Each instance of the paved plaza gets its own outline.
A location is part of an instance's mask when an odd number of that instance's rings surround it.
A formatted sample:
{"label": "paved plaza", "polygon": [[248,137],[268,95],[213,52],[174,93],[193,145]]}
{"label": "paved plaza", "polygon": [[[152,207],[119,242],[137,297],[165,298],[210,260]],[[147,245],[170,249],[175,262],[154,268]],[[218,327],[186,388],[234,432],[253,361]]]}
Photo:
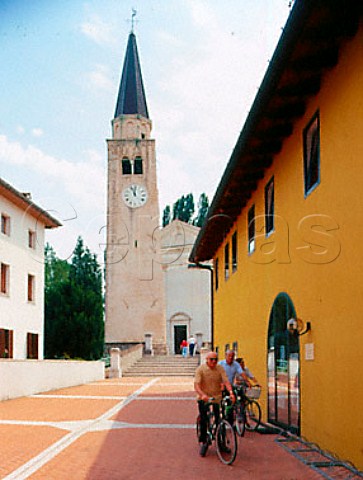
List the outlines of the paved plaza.
{"label": "paved plaza", "polygon": [[212,480],[223,479],[227,475],[237,479],[304,480],[321,479],[320,475],[305,465],[284,449],[276,441],[276,435],[270,434],[246,433],[245,437],[239,440],[239,451],[233,467],[220,464],[213,446],[204,458],[199,457],[197,440],[194,426],[197,410],[192,377],[168,377],[150,378],[131,377],[119,379],[111,379],[76,387],[62,389],[28,397],[0,402],[0,478],[7,480],[19,479],[48,480],[134,480],[150,479],[154,480],[195,478]]}

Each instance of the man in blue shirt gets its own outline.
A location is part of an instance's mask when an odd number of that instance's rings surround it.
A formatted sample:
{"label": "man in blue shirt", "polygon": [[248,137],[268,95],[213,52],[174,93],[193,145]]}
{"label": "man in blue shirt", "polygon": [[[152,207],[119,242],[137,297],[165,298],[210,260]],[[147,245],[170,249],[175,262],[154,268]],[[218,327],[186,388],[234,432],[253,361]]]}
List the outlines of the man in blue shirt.
{"label": "man in blue shirt", "polygon": [[219,363],[225,370],[229,381],[233,386],[234,379],[236,375],[241,375],[244,379],[244,376],[247,383],[249,381],[248,380],[240,364],[234,360],[235,356],[235,352],[232,350],[227,350],[225,356],[225,360],[220,361]]}

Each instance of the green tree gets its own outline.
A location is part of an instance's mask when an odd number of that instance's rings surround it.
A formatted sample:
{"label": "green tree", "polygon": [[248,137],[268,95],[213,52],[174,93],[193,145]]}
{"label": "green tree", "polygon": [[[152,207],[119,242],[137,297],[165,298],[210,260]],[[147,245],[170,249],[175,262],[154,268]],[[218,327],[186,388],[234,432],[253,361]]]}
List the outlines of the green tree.
{"label": "green tree", "polygon": [[194,212],[194,203],[193,194],[191,193],[184,196],[184,195],[175,202],[173,206],[173,219],[179,219],[179,220],[187,223],[191,223]]}
{"label": "green tree", "polygon": [[49,271],[56,271],[55,276],[47,275],[51,280],[46,290],[45,315],[45,351],[47,359],[65,355],[73,358],[78,357],[86,359],[97,359],[102,356],[104,339],[103,305],[102,284],[102,273],[96,258],[83,243],[83,240],[79,236],[70,264],[66,262],[68,266],[68,274],[64,277],[64,270],[52,268],[60,262],[53,252],[48,252],[50,263]]}
{"label": "green tree", "polygon": [[194,220],[193,221],[193,225],[197,226],[198,227],[202,227],[206,219],[209,207],[209,201],[207,195],[204,193],[202,193],[199,198],[198,205],[198,213]]}
{"label": "green tree", "polygon": [[162,222],[162,226],[164,227],[170,223],[171,219],[171,212],[170,207],[168,204],[164,209],[163,213]]}

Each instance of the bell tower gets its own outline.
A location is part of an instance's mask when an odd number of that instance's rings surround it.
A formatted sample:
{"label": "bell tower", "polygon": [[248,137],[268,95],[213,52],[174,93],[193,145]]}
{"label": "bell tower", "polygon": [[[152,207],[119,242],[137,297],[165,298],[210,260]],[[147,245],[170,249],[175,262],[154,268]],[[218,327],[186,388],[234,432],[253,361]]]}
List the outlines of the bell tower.
{"label": "bell tower", "polygon": [[[106,310],[105,339],[107,347],[123,347],[145,342],[147,353],[166,354],[166,334],[164,280],[159,247],[159,211],[155,148],[155,140],[151,138],[152,125],[148,112],[135,35],[132,30],[129,35],[114,118],[112,122],[112,138],[108,140],[107,244],[106,253]],[[152,338],[152,350],[149,344]]]}

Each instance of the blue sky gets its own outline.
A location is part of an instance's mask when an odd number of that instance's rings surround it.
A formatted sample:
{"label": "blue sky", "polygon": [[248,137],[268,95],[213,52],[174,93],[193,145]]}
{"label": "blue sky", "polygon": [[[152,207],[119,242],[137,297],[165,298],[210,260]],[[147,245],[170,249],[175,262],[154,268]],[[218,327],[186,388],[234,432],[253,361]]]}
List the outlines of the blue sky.
{"label": "blue sky", "polygon": [[133,7],[137,10],[136,34],[149,112],[153,125],[152,135],[156,142],[160,210],[183,194],[193,192],[196,201],[202,192],[206,192],[211,200],[255,96],[290,11],[288,0],[141,0],[137,1],[117,0],[0,0],[0,83],[1,89],[0,112],[0,176],[18,190],[32,193],[33,200],[63,222],[64,226],[46,235],[60,257],[68,259],[80,234],[89,247],[102,259],[105,229],[107,153],[105,140],[111,136],[110,122],[113,118]]}

